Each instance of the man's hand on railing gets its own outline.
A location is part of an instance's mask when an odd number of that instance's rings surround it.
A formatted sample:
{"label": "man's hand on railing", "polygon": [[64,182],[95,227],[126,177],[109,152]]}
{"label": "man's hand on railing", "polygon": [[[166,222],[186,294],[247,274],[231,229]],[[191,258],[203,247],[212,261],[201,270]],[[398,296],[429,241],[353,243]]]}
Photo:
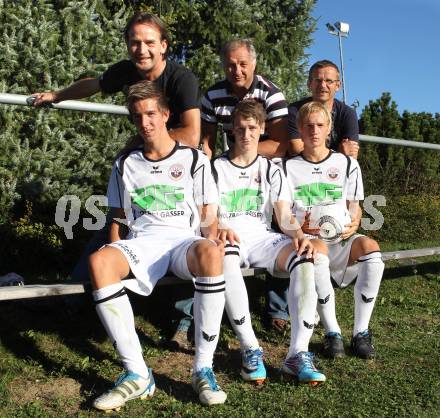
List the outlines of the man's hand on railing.
{"label": "man's hand on railing", "polygon": [[28,100],[29,103],[36,107],[46,104],[58,103],[56,92],[50,91],[52,92],[48,92],[34,93],[30,96],[34,98],[34,99],[31,104],[31,100]]}
{"label": "man's hand on railing", "polygon": [[337,149],[345,155],[353,157],[353,158],[358,159],[359,147],[359,143],[356,141],[349,139],[345,138],[347,139],[343,139],[338,148],[340,149]]}

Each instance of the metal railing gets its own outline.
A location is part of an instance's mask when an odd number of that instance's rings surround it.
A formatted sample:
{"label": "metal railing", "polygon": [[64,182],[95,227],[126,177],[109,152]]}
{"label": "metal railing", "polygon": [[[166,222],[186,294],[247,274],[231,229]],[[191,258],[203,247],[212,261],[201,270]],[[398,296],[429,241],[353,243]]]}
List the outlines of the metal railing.
{"label": "metal railing", "polygon": [[[47,105],[47,107],[58,109],[95,112],[122,115],[129,115],[128,111],[125,106],[121,106],[109,104],[86,102],[88,101],[70,100],[66,100],[55,104]],[[359,135],[360,141],[365,142],[377,143],[389,145],[396,145],[408,147],[420,148],[440,151],[440,144],[427,143],[418,141],[388,138],[365,135]],[[33,97],[24,95],[5,93],[0,93],[0,103],[6,104],[32,106]]]}
{"label": "metal railing", "polygon": [[[81,283],[72,283],[68,284],[32,285],[0,288],[0,301],[9,300],[61,295],[80,294],[87,291],[87,284]],[[94,112],[122,115],[128,115],[128,111],[126,107],[109,104],[96,103],[70,100],[46,106],[52,108],[59,109]],[[428,149],[433,150],[440,150],[440,144],[427,143],[416,141],[386,138],[366,135],[360,135],[359,138],[361,142],[367,142]],[[405,250],[383,253],[383,261],[392,260],[411,259],[424,256],[440,254],[440,247]],[[33,97],[29,96],[14,94],[0,93],[0,103],[14,105],[19,105],[32,106]],[[248,269],[243,271],[243,276],[248,276],[262,273],[265,270],[259,269]],[[175,283],[177,279],[171,277],[163,278],[162,284],[171,284]]]}
{"label": "metal railing", "polygon": [[[104,113],[122,115],[128,115],[129,113],[126,107],[111,104],[97,103],[75,100],[68,100],[53,104],[45,105],[46,107],[58,109],[83,111]],[[6,104],[32,106],[34,99],[32,96],[6,93],[0,93],[0,103]]]}
{"label": "metal railing", "polygon": [[421,148],[425,149],[436,150],[440,151],[440,144],[427,143],[418,141],[397,139],[380,137],[367,135],[359,135],[359,140],[363,142],[377,143],[381,144],[392,145],[397,145],[407,147]]}

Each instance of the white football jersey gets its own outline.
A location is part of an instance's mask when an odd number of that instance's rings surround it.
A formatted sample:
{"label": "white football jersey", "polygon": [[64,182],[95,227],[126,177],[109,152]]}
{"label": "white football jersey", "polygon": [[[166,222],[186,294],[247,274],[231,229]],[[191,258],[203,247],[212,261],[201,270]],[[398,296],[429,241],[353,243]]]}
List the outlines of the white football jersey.
{"label": "white football jersey", "polygon": [[302,226],[306,214],[311,212],[312,206],[321,205],[336,204],[346,208],[347,206],[346,201],[358,201],[364,199],[364,195],[362,177],[360,167],[356,160],[343,154],[329,150],[329,155],[323,160],[319,162],[314,162],[308,161],[301,155],[299,155],[283,161],[283,166],[290,190],[293,201],[293,212],[296,216],[298,221]]}
{"label": "white football jersey", "polygon": [[167,233],[183,235],[193,235],[198,228],[200,221],[197,206],[218,203],[218,196],[216,187],[212,177],[210,163],[206,155],[195,149],[177,144],[168,156],[159,160],[150,160],[145,157],[141,148],[119,158],[114,165],[107,191],[108,205],[112,207],[125,209],[128,224],[133,236],[143,233]]}
{"label": "white football jersey", "polygon": [[290,195],[284,174],[280,168],[265,157],[259,156],[248,166],[242,167],[236,165],[230,161],[227,152],[213,161],[213,173],[219,193],[219,214],[220,222],[232,229],[242,238],[253,236],[271,229],[271,225],[273,210],[273,204],[278,201],[286,201],[291,203]]}

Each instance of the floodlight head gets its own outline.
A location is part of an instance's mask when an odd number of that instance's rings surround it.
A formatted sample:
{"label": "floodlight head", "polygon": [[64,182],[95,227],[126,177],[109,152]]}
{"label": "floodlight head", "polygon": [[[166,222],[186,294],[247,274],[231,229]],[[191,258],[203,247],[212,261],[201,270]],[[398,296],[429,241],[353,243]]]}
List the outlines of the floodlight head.
{"label": "floodlight head", "polygon": [[337,29],[342,33],[340,34],[344,34],[348,35],[350,27],[348,23],[342,22],[336,22],[335,25],[336,29]]}
{"label": "floodlight head", "polygon": [[334,26],[329,23],[326,23],[326,26],[329,31],[334,31],[336,30]]}

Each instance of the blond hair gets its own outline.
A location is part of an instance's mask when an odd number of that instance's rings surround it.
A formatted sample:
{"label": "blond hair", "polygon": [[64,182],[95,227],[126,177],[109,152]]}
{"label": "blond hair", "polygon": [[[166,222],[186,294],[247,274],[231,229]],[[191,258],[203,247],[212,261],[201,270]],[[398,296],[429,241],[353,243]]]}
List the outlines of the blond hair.
{"label": "blond hair", "polygon": [[313,113],[320,113],[324,114],[324,115],[327,120],[329,127],[332,123],[332,117],[330,112],[325,105],[319,102],[312,101],[302,105],[297,114],[296,119],[297,127],[300,127],[306,118],[310,116]]}

